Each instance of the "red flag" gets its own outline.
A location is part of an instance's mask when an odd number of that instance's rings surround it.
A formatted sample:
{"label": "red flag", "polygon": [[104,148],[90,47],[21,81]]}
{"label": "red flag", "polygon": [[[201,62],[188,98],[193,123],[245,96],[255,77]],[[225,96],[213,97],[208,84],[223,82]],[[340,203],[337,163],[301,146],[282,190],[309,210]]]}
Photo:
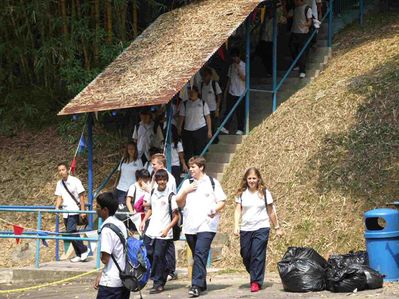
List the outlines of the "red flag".
{"label": "red flag", "polygon": [[217,52],[220,58],[224,61],[225,61],[225,59],[223,47],[220,47]]}
{"label": "red flag", "polygon": [[[22,234],[24,230],[24,228],[17,225],[13,225],[13,230],[15,235],[22,235]],[[20,240],[19,238],[16,238],[16,243],[19,244]]]}
{"label": "red flag", "polygon": [[70,168],[70,172],[73,176],[74,175],[76,167],[77,162],[76,157],[75,157],[72,162]]}

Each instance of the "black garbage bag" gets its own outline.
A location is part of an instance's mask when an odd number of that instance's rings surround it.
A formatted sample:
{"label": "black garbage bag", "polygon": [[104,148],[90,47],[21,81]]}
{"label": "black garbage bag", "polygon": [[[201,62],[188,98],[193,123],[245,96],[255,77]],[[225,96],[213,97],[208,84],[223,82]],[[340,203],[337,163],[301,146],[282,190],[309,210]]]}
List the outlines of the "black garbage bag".
{"label": "black garbage bag", "polygon": [[278,264],[278,268],[283,287],[285,291],[294,292],[300,292],[321,291],[326,289],[326,278],[327,264],[326,260],[317,253],[313,248],[289,247],[282,260]]}
{"label": "black garbage bag", "polygon": [[330,267],[337,268],[341,269],[353,264],[365,265],[368,266],[369,264],[368,255],[366,251],[360,251],[356,252],[351,252],[347,254],[341,255],[331,255],[328,260],[328,263]]}
{"label": "black garbage bag", "polygon": [[381,288],[383,285],[383,275],[376,271],[365,265],[357,264],[352,264],[340,269],[341,268],[330,268],[327,272],[327,289],[333,292],[353,292],[354,290],[361,291],[367,289],[372,289]]}

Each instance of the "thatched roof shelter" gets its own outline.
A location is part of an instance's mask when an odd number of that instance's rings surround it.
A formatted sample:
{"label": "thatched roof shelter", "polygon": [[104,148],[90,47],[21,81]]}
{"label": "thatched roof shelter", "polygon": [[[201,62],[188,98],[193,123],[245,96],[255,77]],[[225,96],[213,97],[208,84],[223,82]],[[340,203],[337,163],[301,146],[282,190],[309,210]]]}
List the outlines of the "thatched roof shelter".
{"label": "thatched roof shelter", "polygon": [[261,1],[257,0],[202,0],[164,14],[154,22],[100,74],[68,104],[60,111],[60,115],[108,110],[153,105],[167,103],[203,65],[245,20]]}

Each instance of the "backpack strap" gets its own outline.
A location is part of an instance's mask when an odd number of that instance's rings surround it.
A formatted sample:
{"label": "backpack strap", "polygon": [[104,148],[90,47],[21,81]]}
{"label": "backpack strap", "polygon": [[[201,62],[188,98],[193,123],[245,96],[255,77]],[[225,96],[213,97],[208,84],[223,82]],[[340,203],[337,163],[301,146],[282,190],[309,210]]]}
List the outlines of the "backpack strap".
{"label": "backpack strap", "polygon": [[212,81],[212,87],[214,92],[215,100],[217,96],[216,89],[216,81],[212,80],[211,83]]}
{"label": "backpack strap", "polygon": [[137,186],[135,186],[135,191],[134,191],[132,204],[134,205],[135,203],[137,190]]}
{"label": "backpack strap", "polygon": [[213,177],[209,176],[208,176],[210,180],[212,187],[213,191],[215,191],[215,182]]}
{"label": "backpack strap", "polygon": [[[124,249],[125,252],[126,248],[126,240],[121,230],[114,224],[110,223],[105,223],[101,229],[100,233],[101,235],[102,230],[107,227],[113,231],[119,238]],[[123,271],[121,269],[113,254],[111,254],[111,257],[113,261],[117,267],[120,273],[121,272]]]}

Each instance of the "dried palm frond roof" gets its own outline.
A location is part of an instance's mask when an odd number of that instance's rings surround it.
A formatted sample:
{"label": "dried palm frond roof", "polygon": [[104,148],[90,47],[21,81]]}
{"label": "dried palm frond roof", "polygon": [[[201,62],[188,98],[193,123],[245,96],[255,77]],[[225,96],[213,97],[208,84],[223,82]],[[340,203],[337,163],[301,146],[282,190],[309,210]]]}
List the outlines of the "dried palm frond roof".
{"label": "dried palm frond roof", "polygon": [[257,0],[202,0],[164,14],[155,21],[99,75],[68,104],[60,111],[59,115],[108,110],[160,104],[168,102],[203,65],[245,20],[261,1]]}

